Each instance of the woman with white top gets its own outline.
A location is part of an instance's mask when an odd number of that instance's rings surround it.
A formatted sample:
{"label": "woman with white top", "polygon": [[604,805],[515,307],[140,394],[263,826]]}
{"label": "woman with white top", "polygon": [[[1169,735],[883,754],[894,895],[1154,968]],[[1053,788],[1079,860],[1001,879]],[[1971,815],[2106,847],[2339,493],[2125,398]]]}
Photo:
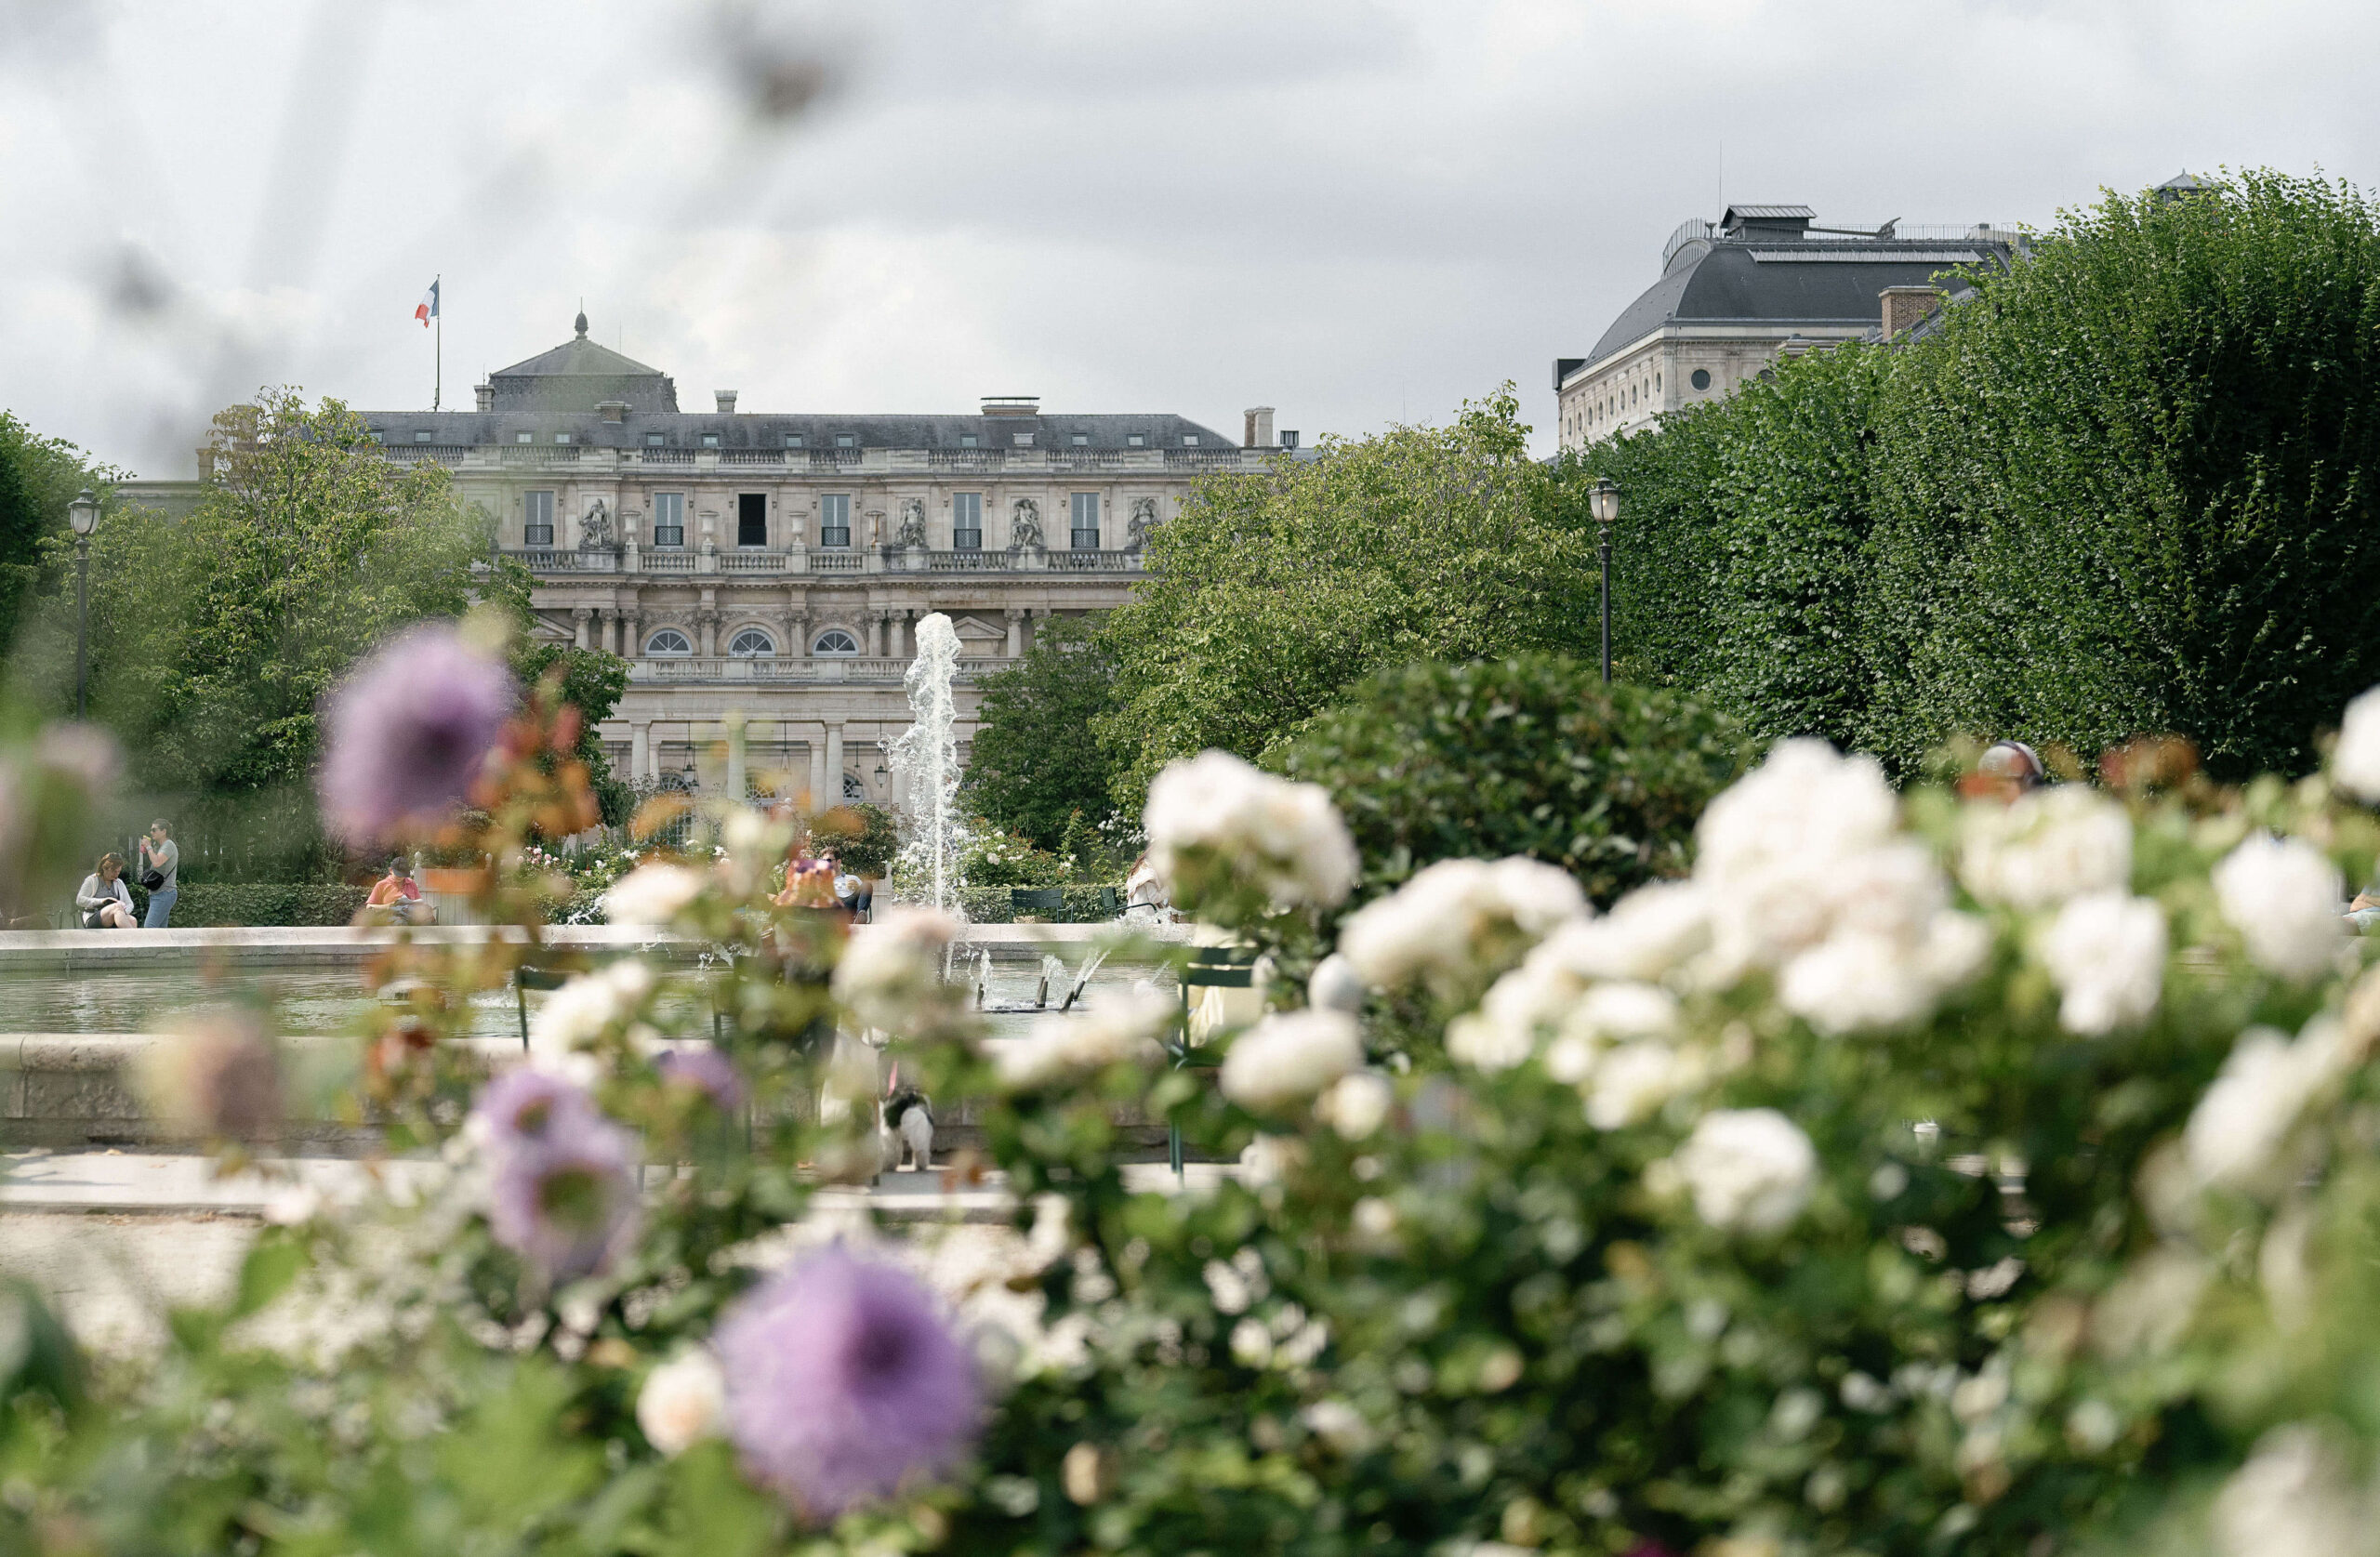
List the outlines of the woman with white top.
{"label": "woman with white top", "polygon": [[76,894],[76,904],[84,929],[137,929],[129,890],[122,879],[123,861],[112,851],[100,857],[94,874],[87,876]]}

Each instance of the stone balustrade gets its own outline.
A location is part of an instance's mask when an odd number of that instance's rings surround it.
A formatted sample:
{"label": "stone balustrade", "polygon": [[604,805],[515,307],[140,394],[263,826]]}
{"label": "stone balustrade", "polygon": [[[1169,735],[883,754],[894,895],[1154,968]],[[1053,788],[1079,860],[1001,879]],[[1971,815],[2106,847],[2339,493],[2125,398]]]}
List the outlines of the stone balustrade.
{"label": "stone balustrade", "polygon": [[1140,574],[1145,570],[1141,550],[1010,548],[1003,550],[935,550],[922,548],[831,548],[799,547],[785,548],[735,548],[711,551],[680,548],[571,548],[559,547],[507,548],[504,552],[539,575],[637,574]]}

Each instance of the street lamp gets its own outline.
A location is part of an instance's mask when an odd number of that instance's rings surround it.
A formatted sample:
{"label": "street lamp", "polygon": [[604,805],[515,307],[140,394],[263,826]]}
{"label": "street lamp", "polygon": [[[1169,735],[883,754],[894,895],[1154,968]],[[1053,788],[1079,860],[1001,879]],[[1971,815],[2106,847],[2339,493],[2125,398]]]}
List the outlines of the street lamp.
{"label": "street lamp", "polygon": [[86,718],[87,690],[87,573],[90,540],[99,516],[99,506],[89,488],[84,488],[69,505],[69,518],[75,538],[77,567],[77,651],[76,661],[77,694],[77,720]]}
{"label": "street lamp", "polygon": [[1598,526],[1601,572],[1601,659],[1603,681],[1607,685],[1611,680],[1611,528],[1619,513],[1619,489],[1606,475],[1598,479],[1591,495],[1592,513]]}

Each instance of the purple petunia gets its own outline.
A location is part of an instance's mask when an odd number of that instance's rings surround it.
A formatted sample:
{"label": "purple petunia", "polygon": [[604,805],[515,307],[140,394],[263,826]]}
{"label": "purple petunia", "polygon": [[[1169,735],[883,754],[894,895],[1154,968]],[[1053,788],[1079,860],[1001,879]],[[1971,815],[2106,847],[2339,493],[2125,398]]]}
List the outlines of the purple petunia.
{"label": "purple petunia", "polygon": [[560,1281],[599,1273],[633,1240],[641,1216],[631,1136],[602,1115],[584,1091],[565,1081],[536,1072],[518,1069],[485,1088],[473,1113],[472,1126],[487,1155],[490,1170],[487,1213],[496,1242],[517,1252],[547,1280]]}
{"label": "purple petunia", "polygon": [[746,1094],[743,1081],[734,1063],[716,1049],[678,1048],[664,1051],[654,1059],[656,1069],[667,1083],[701,1091],[721,1111],[733,1114],[742,1106]]}
{"label": "purple petunia", "polygon": [[376,652],[327,701],[324,713],[324,756],[318,782],[325,817],[339,835],[358,842],[384,841],[441,824],[464,798],[496,743],[516,702],[516,685],[503,665],[466,645],[452,626],[418,627]]}
{"label": "purple petunia", "polygon": [[740,1300],[721,1322],[713,1339],[727,1379],[727,1431],[751,1477],[779,1492],[805,1515],[823,1524],[854,1505],[892,1492],[911,1475],[946,1471],[966,1453],[978,1430],[983,1395],[975,1363],[927,1287],[897,1267],[858,1260],[836,1247],[803,1258]]}

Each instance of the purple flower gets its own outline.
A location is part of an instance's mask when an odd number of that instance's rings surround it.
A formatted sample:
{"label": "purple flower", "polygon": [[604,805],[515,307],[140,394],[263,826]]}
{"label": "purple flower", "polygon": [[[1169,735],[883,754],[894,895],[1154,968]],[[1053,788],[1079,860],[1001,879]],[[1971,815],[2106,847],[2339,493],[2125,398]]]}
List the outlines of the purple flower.
{"label": "purple flower", "polygon": [[800,1259],[736,1302],[717,1328],[713,1344],[727,1377],[727,1429],[750,1476],[783,1495],[805,1516],[825,1523],[857,1503],[892,1492],[910,1475],[945,1472],[966,1453],[978,1430],[982,1390],[973,1359],[945,1321],[935,1298],[912,1276],[892,1266],[861,1260],[836,1247]]}
{"label": "purple flower", "polygon": [[655,1059],[655,1067],[665,1081],[673,1086],[693,1089],[704,1093],[721,1111],[733,1114],[741,1107],[746,1094],[743,1080],[730,1059],[716,1049],[684,1048],[667,1050]]}
{"label": "purple flower", "polygon": [[516,1070],[487,1087],[474,1110],[473,1126],[487,1151],[491,1173],[487,1214],[496,1242],[515,1251],[549,1282],[599,1273],[633,1240],[641,1216],[630,1135],[601,1114],[585,1092],[565,1081],[533,1071]]}
{"label": "purple flower", "polygon": [[381,840],[437,825],[461,802],[496,743],[515,702],[515,683],[502,665],[465,645],[452,626],[418,627],[379,650],[329,697],[324,714],[325,753],[318,782],[324,813],[336,832],[357,842]]}

